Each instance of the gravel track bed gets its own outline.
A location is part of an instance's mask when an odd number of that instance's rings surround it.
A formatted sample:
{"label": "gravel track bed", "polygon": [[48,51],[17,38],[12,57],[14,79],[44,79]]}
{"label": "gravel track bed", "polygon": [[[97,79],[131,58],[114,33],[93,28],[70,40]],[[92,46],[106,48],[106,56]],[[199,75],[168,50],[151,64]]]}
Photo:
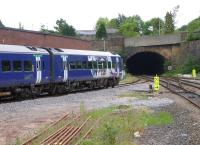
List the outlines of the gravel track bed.
{"label": "gravel track bed", "polygon": [[[60,117],[67,113],[75,112],[79,112],[80,104],[82,102],[84,102],[85,107],[87,110],[95,108],[105,107],[114,104],[121,103],[115,100],[118,95],[124,92],[135,90],[148,90],[148,84],[137,84],[128,86],[104,89],[99,90],[82,92],[78,92],[66,95],[55,97],[50,97],[40,98],[32,100],[27,100],[15,102],[0,104],[0,145],[3,145],[14,140],[18,137],[21,137],[25,135],[30,133],[32,134],[35,129],[41,127],[42,125],[50,123],[56,120]],[[128,98],[126,101],[122,99],[121,102],[128,102]]]}
{"label": "gravel track bed", "polygon": [[174,123],[170,125],[164,126],[152,126],[146,129],[144,133],[141,137],[136,139],[138,145],[180,145],[196,145],[200,144],[200,115],[199,110],[194,108],[191,104],[177,96],[169,93],[165,89],[161,88],[164,93],[154,95],[157,97],[149,97],[143,100],[141,99],[125,97],[122,98],[116,97],[123,93],[131,92],[135,90],[144,91],[148,91],[149,83],[143,83],[134,85],[92,91],[82,92],[78,92],[70,94],[57,97],[50,97],[40,98],[32,100],[27,100],[16,102],[0,104],[0,145],[13,144],[17,137],[24,137],[24,135],[31,134],[33,135],[35,131],[39,128],[56,120],[62,116],[67,113],[76,112],[80,112],[80,105],[83,101],[86,110],[120,104],[131,105],[135,107],[142,106],[146,106],[151,108],[155,111],[168,111],[173,115],[174,119]]}
{"label": "gravel track bed", "polygon": [[200,110],[195,107],[188,102],[178,96],[171,94],[164,94],[161,96],[167,96],[175,101],[175,103],[162,107],[154,108],[155,112],[163,111],[167,111],[171,113],[172,114],[174,118],[174,122],[172,124],[164,126],[152,126],[146,129],[145,129],[144,133],[141,137],[136,139],[138,145],[200,145]]}

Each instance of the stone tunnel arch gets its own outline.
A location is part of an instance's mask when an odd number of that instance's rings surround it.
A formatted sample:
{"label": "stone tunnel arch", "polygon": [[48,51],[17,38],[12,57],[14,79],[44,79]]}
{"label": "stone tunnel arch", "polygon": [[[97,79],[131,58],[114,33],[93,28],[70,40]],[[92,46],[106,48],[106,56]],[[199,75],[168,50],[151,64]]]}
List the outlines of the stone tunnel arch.
{"label": "stone tunnel arch", "polygon": [[164,73],[164,69],[165,57],[160,54],[156,52],[144,51],[146,52],[139,52],[130,56],[126,61],[126,65],[127,71],[128,72],[134,75],[151,75],[160,74]]}

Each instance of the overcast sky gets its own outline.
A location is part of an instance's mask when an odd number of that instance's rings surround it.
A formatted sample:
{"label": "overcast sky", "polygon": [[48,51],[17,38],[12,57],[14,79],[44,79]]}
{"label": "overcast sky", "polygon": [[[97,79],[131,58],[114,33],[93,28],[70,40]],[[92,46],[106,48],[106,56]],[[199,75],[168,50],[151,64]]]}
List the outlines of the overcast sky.
{"label": "overcast sky", "polygon": [[9,27],[19,28],[19,21],[23,24],[25,29],[34,30],[39,30],[42,24],[47,25],[49,29],[53,29],[53,25],[54,26],[57,19],[62,18],[66,20],[68,24],[72,25],[78,30],[90,30],[94,28],[96,22],[99,17],[108,17],[109,19],[117,17],[119,13],[126,16],[130,16],[138,14],[145,21],[150,19],[153,17],[161,17],[163,20],[166,12],[172,10],[175,6],[180,5],[180,8],[177,17],[177,26],[179,27],[200,16],[200,0],[0,0],[0,18],[3,23],[4,24]]}

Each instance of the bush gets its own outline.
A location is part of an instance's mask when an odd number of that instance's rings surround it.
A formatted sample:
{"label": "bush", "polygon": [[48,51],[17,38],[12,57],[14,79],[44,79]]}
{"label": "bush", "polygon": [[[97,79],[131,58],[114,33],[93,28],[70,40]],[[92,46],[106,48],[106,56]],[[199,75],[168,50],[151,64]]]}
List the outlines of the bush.
{"label": "bush", "polygon": [[186,61],[183,65],[182,69],[182,73],[191,73],[192,71],[192,69],[196,69],[197,73],[198,72],[200,71],[200,60],[196,57],[189,56]]}
{"label": "bush", "polygon": [[187,40],[190,41],[200,40],[200,32],[190,32],[187,37]]}

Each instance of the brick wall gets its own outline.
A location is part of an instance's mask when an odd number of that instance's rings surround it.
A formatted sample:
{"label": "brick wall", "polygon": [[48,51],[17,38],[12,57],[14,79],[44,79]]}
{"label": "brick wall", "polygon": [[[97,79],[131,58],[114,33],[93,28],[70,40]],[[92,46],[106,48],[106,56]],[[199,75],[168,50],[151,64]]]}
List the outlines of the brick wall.
{"label": "brick wall", "polygon": [[36,31],[22,30],[10,28],[0,28],[0,44],[20,45],[36,46],[43,47],[61,48],[80,49],[86,50],[91,49],[91,42],[89,41],[79,39],[71,37],[68,37],[50,34],[38,32]]}
{"label": "brick wall", "polygon": [[[120,49],[124,48],[124,39],[123,37],[120,37],[116,38],[110,38],[105,40],[105,45],[106,51],[116,52]],[[91,41],[91,49],[94,50],[103,50],[104,48],[104,41],[102,40],[95,40]]]}

